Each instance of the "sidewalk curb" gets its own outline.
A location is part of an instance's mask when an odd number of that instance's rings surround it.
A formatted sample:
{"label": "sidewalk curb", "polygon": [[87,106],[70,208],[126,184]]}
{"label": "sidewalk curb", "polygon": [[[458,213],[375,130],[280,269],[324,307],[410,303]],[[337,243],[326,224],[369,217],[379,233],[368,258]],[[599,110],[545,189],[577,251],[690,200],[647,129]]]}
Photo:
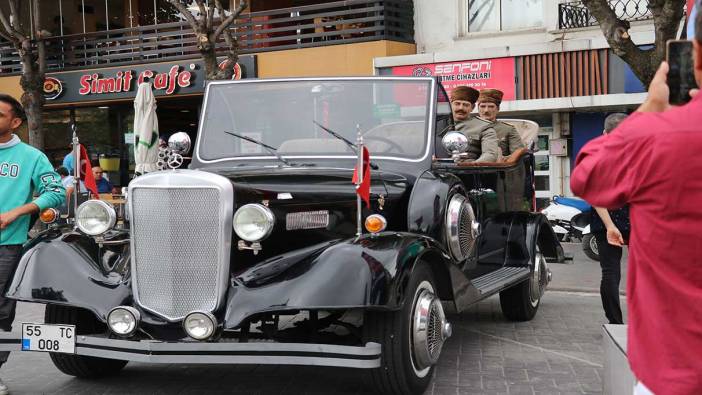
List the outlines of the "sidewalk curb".
{"label": "sidewalk curb", "polygon": [[[563,292],[567,292],[586,293],[599,294],[601,290],[592,288],[568,287],[547,287],[547,291]],[[626,292],[620,290],[619,293],[622,296],[626,296]]]}

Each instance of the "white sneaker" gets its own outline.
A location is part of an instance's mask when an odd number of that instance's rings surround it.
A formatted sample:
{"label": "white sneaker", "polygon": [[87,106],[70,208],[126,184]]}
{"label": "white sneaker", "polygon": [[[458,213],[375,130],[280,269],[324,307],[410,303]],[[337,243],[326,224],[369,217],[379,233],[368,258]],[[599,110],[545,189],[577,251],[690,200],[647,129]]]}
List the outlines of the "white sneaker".
{"label": "white sneaker", "polygon": [[9,390],[6,384],[0,379],[0,395],[9,395]]}

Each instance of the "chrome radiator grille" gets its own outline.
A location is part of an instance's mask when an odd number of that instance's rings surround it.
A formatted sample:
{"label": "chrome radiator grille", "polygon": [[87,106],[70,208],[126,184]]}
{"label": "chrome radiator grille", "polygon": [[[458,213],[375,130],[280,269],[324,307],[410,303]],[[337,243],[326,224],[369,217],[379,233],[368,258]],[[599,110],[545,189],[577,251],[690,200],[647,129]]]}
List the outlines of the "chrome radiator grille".
{"label": "chrome radiator grille", "polygon": [[233,207],[231,199],[227,202],[225,194],[214,185],[203,185],[174,188],[172,179],[167,186],[150,185],[146,186],[130,185],[130,205],[131,209],[133,286],[135,298],[142,307],[172,321],[179,320],[193,310],[212,311],[217,308],[223,297],[229,265],[229,252],[231,240],[231,215],[223,215],[223,207]]}

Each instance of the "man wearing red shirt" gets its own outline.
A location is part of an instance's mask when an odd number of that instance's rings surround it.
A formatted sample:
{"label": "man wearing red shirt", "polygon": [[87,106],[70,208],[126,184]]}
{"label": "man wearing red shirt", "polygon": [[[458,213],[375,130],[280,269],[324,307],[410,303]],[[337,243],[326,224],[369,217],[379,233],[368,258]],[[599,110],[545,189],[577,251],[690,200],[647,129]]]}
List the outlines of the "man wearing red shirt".
{"label": "man wearing red shirt", "polygon": [[[668,102],[669,92],[666,82],[668,65],[663,62],[650,86],[648,97],[641,107],[610,134],[591,141],[579,152],[571,179],[572,191],[593,205],[614,209],[630,204],[631,233],[627,287],[628,317],[628,358],[634,374],[641,381],[637,391],[647,388],[657,395],[702,395],[702,94],[696,95],[689,104],[672,108]],[[702,86],[702,15],[696,20],[697,32],[694,42],[695,74],[698,85]]]}

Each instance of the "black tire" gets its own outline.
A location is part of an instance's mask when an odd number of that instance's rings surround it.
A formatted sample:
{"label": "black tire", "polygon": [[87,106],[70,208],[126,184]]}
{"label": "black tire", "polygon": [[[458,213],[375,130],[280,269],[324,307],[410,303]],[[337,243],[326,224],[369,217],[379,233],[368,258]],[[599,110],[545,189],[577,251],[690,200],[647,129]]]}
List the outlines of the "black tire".
{"label": "black tire", "polygon": [[428,386],[432,378],[434,366],[422,369],[418,371],[415,367],[410,336],[412,314],[418,293],[427,283],[435,290],[435,285],[431,271],[426,264],[419,263],[414,269],[406,288],[407,299],[400,310],[393,312],[366,311],[363,326],[364,338],[366,342],[375,342],[381,344],[381,367],[367,371],[367,383],[376,394],[422,394]]}
{"label": "black tire", "polygon": [[512,287],[500,292],[500,303],[503,314],[509,321],[529,321],[535,316],[540,304],[540,301],[548,281],[548,276],[545,258],[537,249],[534,265],[534,269],[528,279]]}
{"label": "black tire", "polygon": [[583,236],[582,244],[583,250],[588,257],[593,260],[598,261],[600,260],[599,255],[599,248],[597,244],[597,240],[592,233]]}
{"label": "black tire", "polygon": [[[128,361],[60,353],[50,353],[50,357],[55,366],[62,372],[66,374],[82,378],[91,378],[108,376],[118,374]],[[101,333],[105,331],[105,326],[95,318],[91,312],[84,310],[72,307],[52,305],[47,305],[45,312],[45,322],[48,324],[67,324],[76,326],[76,335],[87,334]]]}

